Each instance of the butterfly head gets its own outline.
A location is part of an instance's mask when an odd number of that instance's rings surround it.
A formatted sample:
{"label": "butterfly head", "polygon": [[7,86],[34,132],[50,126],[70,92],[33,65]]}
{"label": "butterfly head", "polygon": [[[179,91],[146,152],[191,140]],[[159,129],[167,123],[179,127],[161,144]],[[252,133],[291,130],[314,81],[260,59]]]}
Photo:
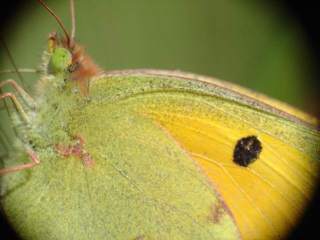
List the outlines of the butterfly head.
{"label": "butterfly head", "polygon": [[38,0],[41,5],[55,18],[57,22],[60,26],[64,33],[64,37],[60,37],[56,32],[50,34],[48,42],[48,51],[50,55],[50,58],[48,66],[48,72],[55,75],[59,74],[59,75],[63,74],[64,79],[72,81],[77,85],[82,95],[88,96],[89,92],[89,86],[90,80],[94,77],[98,75],[102,72],[98,66],[94,62],[85,52],[84,48],[75,41],[75,23],[74,4],[71,0],[71,9],[72,23],[71,35],[67,30],[61,20],[42,0]]}
{"label": "butterfly head", "polygon": [[61,45],[58,41],[57,35],[56,33],[52,33],[49,37],[48,46],[48,51],[50,54],[50,58],[48,66],[48,72],[52,74],[66,73],[68,70],[72,65],[72,52],[67,48]]}
{"label": "butterfly head", "polygon": [[73,40],[66,37],[59,37],[56,32],[49,34],[48,47],[48,51],[50,55],[50,59],[48,67],[49,73],[54,74],[64,74],[69,77],[66,79],[73,81],[78,87],[82,95],[88,96],[89,92],[89,83],[92,78],[98,75],[102,72],[98,66],[94,62],[86,53],[84,48]]}

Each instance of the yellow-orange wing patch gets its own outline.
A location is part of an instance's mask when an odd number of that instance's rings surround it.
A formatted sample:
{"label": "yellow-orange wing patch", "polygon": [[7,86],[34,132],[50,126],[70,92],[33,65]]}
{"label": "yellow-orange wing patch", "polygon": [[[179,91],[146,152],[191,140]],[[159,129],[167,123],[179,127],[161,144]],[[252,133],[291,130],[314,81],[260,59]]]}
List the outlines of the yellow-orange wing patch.
{"label": "yellow-orange wing patch", "polygon": [[[194,99],[186,105],[185,98],[182,102],[176,101],[161,102],[159,105],[145,110],[156,122],[161,124],[177,142],[199,165],[220,193],[233,214],[244,239],[271,239],[283,237],[297,222],[312,195],[314,183],[317,176],[318,164],[308,149],[299,150],[300,146],[292,143],[304,137],[318,137],[314,131],[309,132],[294,126],[289,123],[283,122],[282,130],[296,139],[291,142],[284,141],[285,137],[281,137],[281,125],[274,124],[274,129],[261,129],[265,121],[272,121],[259,113],[252,115],[252,122],[248,122],[240,115],[236,114],[238,106],[234,103],[232,108],[219,108],[219,101],[214,104],[200,104]],[[239,166],[233,162],[233,154],[236,143],[241,138],[254,135],[261,141],[262,150],[257,160],[247,167]],[[240,114],[250,114],[249,110],[244,108]]]}

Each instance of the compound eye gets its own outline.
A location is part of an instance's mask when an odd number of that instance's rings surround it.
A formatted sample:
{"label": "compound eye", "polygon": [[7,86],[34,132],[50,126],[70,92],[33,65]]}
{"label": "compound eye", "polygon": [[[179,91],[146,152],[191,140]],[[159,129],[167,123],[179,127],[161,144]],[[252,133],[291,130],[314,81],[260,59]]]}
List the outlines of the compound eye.
{"label": "compound eye", "polygon": [[65,72],[68,69],[72,62],[72,56],[70,52],[65,48],[57,47],[59,48],[55,48],[51,56],[49,64],[49,71],[54,74],[57,73]]}

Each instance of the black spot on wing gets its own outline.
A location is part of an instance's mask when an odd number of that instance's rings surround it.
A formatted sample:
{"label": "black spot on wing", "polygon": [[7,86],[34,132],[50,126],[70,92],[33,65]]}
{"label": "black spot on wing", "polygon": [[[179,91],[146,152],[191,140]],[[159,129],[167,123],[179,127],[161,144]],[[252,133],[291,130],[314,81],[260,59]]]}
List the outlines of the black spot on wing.
{"label": "black spot on wing", "polygon": [[233,158],[233,162],[243,167],[247,167],[247,166],[255,161],[259,157],[260,153],[262,150],[262,145],[259,139],[255,136],[247,136],[249,137],[245,137],[238,140],[234,149]]}

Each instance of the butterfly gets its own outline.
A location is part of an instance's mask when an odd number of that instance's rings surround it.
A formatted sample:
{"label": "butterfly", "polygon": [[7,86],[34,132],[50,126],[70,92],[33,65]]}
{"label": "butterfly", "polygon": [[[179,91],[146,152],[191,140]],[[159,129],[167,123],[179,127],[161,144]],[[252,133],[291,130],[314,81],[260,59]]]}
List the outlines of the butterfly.
{"label": "butterfly", "polygon": [[103,72],[65,29],[65,37],[60,37],[54,33],[49,35],[48,50],[44,53],[42,75],[37,86],[37,94],[30,100],[27,92],[11,81],[6,83],[17,87],[20,97],[0,96],[12,100],[21,116],[14,116],[19,132],[15,154],[5,164],[18,164],[1,169],[1,205],[8,219],[17,232],[26,239],[250,239],[271,239],[282,238],[295,226],[311,198],[318,174],[320,133],[316,128],[317,120],[302,112],[279,102],[226,82],[207,77],[182,72],[144,69]]}

